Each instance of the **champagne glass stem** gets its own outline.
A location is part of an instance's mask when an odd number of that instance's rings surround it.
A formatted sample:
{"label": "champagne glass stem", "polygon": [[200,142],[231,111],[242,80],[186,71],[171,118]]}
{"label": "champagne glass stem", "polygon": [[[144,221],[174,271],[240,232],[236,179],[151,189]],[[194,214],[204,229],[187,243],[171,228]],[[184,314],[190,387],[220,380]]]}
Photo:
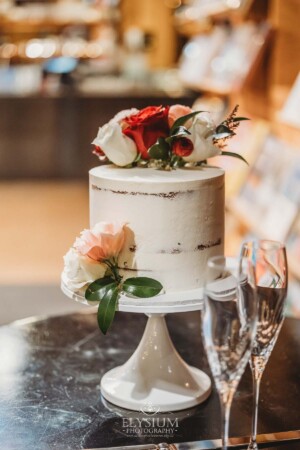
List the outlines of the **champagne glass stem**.
{"label": "champagne glass stem", "polygon": [[252,372],[253,380],[253,408],[252,425],[252,429],[250,443],[248,447],[248,450],[254,450],[258,449],[256,439],[257,433],[258,411],[259,398],[260,390],[260,385],[261,381],[262,373],[258,376],[254,368]]}
{"label": "champagne glass stem", "polygon": [[229,388],[227,392],[220,395],[220,399],[222,416],[222,450],[227,450],[229,433],[229,428],[230,414],[231,406],[234,394],[234,390]]}

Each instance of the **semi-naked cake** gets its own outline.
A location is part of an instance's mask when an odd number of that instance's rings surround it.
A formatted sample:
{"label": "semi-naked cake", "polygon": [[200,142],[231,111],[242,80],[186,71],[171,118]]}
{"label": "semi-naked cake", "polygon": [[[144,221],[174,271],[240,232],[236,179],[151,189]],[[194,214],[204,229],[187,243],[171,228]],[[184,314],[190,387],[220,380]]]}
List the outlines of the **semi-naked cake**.
{"label": "semi-naked cake", "polygon": [[164,293],[155,302],[179,301],[179,292],[186,300],[191,296],[196,299],[201,295],[200,289],[204,284],[206,267],[209,257],[224,254],[224,171],[209,165],[209,158],[219,155],[234,156],[243,161],[242,156],[224,150],[227,139],[233,137],[240,122],[246,118],[237,116],[237,106],[225,120],[218,125],[214,123],[209,114],[193,110],[183,104],[173,106],[150,106],[141,110],[133,109],[122,111],[100,128],[93,142],[94,152],[103,164],[90,170],[90,229],[82,231],[66,255],[62,281],[64,291],[70,296],[84,296],[88,302],[98,302],[98,323],[102,332],[106,333],[113,319],[115,310],[124,302],[130,303],[134,296],[139,306],[151,302],[150,298]]}
{"label": "semi-naked cake", "polygon": [[195,289],[203,286],[205,268],[208,257],[223,253],[224,243],[224,173],[221,169],[210,167],[181,168],[170,172],[146,168],[118,168],[112,165],[104,165],[91,169],[90,174],[90,222],[91,228],[99,222],[110,220],[126,224],[125,233],[125,243],[118,259],[120,274],[125,278],[136,276],[144,276],[153,278],[161,282],[166,292]]}

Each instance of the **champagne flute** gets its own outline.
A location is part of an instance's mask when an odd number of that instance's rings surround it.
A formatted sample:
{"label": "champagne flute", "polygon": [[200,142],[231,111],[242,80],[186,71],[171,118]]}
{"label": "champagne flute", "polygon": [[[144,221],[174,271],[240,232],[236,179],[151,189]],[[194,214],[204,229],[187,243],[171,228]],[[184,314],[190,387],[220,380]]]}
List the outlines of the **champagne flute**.
{"label": "champagne flute", "polygon": [[227,450],[230,412],[232,400],[238,384],[250,356],[251,346],[256,329],[257,307],[255,288],[255,270],[251,260],[246,258],[237,259],[219,256],[208,259],[208,261],[204,291],[204,305],[202,313],[202,332],[209,363],[220,399],[222,415],[222,438],[223,450]]}
{"label": "champagne flute", "polygon": [[253,382],[253,408],[252,429],[250,442],[248,450],[254,450],[258,448],[256,440],[257,431],[258,408],[260,385],[261,379],[265,368],[278,336],[284,320],[284,307],[287,294],[288,278],[286,251],[284,246],[279,242],[267,240],[263,240],[256,242],[247,242],[242,246],[241,255],[242,258],[246,257],[251,259],[255,265],[256,273],[256,280],[258,304],[258,316],[257,329],[251,353],[250,364],[252,372]]}

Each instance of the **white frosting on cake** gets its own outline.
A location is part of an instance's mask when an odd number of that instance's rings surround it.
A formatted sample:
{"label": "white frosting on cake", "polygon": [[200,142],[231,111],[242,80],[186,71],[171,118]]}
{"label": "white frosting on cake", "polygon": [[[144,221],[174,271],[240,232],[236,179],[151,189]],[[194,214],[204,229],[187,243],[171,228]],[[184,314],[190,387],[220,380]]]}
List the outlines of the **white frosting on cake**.
{"label": "white frosting on cake", "polygon": [[119,258],[120,273],[126,278],[134,276],[147,276],[158,280],[163,284],[165,291],[186,290],[202,287],[207,259],[212,255],[223,254],[224,236],[224,173],[221,169],[210,167],[187,168],[174,170],[170,172],[146,168],[118,168],[112,165],[103,165],[90,170],[90,227],[101,221],[109,222],[116,221],[127,224],[125,244]]}

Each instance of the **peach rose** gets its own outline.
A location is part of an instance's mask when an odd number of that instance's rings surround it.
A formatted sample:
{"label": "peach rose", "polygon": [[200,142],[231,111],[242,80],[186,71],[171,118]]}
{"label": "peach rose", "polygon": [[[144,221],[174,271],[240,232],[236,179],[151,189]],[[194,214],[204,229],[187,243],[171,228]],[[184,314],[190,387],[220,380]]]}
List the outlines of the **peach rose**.
{"label": "peach rose", "polygon": [[177,104],[172,106],[171,106],[169,110],[168,119],[169,126],[171,127],[178,118],[191,113],[194,111],[189,107],[184,105]]}
{"label": "peach rose", "polygon": [[85,230],[81,233],[80,237],[76,239],[74,246],[80,254],[89,256],[92,259],[96,261],[101,261],[112,258],[116,258],[120,252],[124,244],[125,235],[124,230],[124,225],[121,225],[115,222],[111,223],[101,222],[95,225],[91,230]]}

